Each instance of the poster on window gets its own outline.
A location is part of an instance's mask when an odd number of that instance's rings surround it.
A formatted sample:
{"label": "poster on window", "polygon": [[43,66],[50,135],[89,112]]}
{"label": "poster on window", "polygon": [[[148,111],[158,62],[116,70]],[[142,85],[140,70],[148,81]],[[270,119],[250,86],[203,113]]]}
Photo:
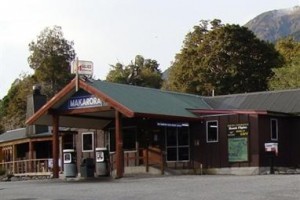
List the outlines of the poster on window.
{"label": "poster on window", "polygon": [[248,142],[249,128],[249,124],[231,124],[227,125],[228,147],[228,158],[229,162],[243,162],[248,161]]}

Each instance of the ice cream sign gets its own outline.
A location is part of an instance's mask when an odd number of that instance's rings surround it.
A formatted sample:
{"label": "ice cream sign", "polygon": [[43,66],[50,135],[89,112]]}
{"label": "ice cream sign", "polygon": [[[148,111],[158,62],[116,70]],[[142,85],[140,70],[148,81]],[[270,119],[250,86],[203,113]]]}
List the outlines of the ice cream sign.
{"label": "ice cream sign", "polygon": [[100,99],[93,95],[89,95],[85,96],[81,96],[71,97],[68,101],[68,109],[77,109],[82,108],[97,107],[106,106],[107,104]]}

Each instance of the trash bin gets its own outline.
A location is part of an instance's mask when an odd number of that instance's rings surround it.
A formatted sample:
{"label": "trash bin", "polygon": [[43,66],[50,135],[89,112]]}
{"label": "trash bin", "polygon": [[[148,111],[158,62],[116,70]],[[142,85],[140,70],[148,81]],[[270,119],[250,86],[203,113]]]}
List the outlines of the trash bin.
{"label": "trash bin", "polygon": [[103,147],[105,148],[101,147],[103,148],[96,148],[96,175],[99,176],[108,176],[109,174],[109,169],[108,162],[109,160],[107,148]]}
{"label": "trash bin", "polygon": [[94,164],[94,160],[91,158],[85,158],[84,160],[83,158],[80,168],[81,177],[87,178],[88,177],[94,177],[94,171],[95,167]]}
{"label": "trash bin", "polygon": [[76,157],[76,153],[74,149],[65,149],[63,150],[64,172],[64,176],[67,177],[76,177],[77,175]]}

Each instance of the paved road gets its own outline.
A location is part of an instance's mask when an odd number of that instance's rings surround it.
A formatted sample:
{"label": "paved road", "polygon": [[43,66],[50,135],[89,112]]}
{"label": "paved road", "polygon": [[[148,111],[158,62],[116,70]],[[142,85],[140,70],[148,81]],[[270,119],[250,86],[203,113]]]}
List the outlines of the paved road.
{"label": "paved road", "polygon": [[9,182],[0,182],[0,200],[92,200],[98,199],[105,200],[184,200],[262,200],[300,200],[300,175],[262,175],[260,176],[169,176],[147,177],[128,177],[116,180],[112,179],[87,181],[40,180],[21,181]]}

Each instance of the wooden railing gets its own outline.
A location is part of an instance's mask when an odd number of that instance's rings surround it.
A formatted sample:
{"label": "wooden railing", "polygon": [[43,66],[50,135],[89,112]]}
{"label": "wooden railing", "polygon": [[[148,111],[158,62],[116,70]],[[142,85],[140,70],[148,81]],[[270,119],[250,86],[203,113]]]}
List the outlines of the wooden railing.
{"label": "wooden railing", "polygon": [[157,148],[150,147],[144,150],[145,164],[146,168],[146,172],[149,172],[149,166],[158,166],[160,168],[162,176],[164,174],[165,166],[165,156],[163,151]]}
{"label": "wooden railing", "polygon": [[52,159],[34,159],[30,160],[23,160],[4,162],[0,162],[0,169],[5,169],[7,173],[15,175],[50,175],[52,171],[52,167],[51,169],[52,163]]}
{"label": "wooden railing", "polygon": [[[164,174],[165,162],[165,157],[164,152],[157,148],[154,148],[150,147],[147,149],[140,149],[138,153],[138,151],[125,151],[124,154],[124,167],[137,166],[141,166],[141,165],[145,166],[145,171],[149,173],[149,167],[151,166],[155,166],[160,168],[161,172],[161,174]],[[110,156],[111,172],[116,166],[115,153],[111,153]]]}

